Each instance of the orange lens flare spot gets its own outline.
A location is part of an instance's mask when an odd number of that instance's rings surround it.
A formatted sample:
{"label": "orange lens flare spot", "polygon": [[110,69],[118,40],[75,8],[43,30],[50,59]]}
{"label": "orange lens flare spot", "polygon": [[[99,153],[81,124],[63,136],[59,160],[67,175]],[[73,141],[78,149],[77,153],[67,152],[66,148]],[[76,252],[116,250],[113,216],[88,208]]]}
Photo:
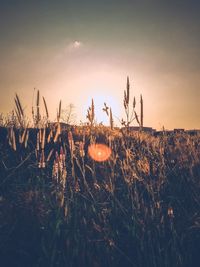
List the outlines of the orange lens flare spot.
{"label": "orange lens flare spot", "polygon": [[111,154],[111,149],[107,146],[103,144],[93,144],[89,146],[88,151],[89,155],[92,159],[96,161],[101,162],[108,160]]}

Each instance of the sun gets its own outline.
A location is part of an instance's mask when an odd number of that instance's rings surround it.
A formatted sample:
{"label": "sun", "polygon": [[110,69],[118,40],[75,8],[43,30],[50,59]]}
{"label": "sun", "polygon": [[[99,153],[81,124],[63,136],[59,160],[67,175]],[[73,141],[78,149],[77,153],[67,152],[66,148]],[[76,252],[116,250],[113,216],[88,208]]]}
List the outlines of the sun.
{"label": "sun", "polygon": [[110,106],[112,110],[113,116],[118,116],[119,114],[119,104],[117,99],[113,96],[111,96],[105,93],[105,91],[101,93],[99,93],[95,92],[94,96],[90,96],[92,97],[88,99],[87,104],[87,109],[91,106],[92,100],[92,99],[94,100],[95,114],[95,120],[97,123],[101,123],[104,125],[109,125],[109,118],[106,113],[107,112],[103,111],[104,106],[104,102],[110,109]]}

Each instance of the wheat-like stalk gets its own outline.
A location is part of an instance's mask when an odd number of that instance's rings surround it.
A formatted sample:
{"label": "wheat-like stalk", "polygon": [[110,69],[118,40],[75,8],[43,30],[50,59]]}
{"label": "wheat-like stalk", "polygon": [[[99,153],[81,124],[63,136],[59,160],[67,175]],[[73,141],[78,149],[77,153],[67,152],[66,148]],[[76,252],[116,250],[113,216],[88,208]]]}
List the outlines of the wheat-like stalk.
{"label": "wheat-like stalk", "polygon": [[109,107],[107,106],[105,102],[104,101],[104,106],[102,110],[105,112],[107,116],[109,116],[109,112],[107,111],[109,111]]}
{"label": "wheat-like stalk", "polygon": [[24,146],[26,149],[28,141],[29,137],[29,129],[28,131],[27,129],[25,138],[24,142]]}
{"label": "wheat-like stalk", "polygon": [[127,77],[127,81],[126,90],[126,99],[127,107],[129,105],[130,91],[130,86],[129,77]]}
{"label": "wheat-like stalk", "polygon": [[19,143],[23,144],[24,143],[27,130],[27,128],[26,128],[22,130],[22,135],[20,132],[19,135]]}
{"label": "wheat-like stalk", "polygon": [[36,145],[36,151],[38,152],[40,148],[40,134],[41,133],[37,132],[37,136]]}
{"label": "wheat-like stalk", "polygon": [[49,114],[46,102],[45,98],[43,96],[43,101],[45,109],[47,120],[49,118]]}
{"label": "wheat-like stalk", "polygon": [[53,134],[52,129],[51,129],[47,138],[47,143],[49,143],[50,142],[52,137],[53,137]]}
{"label": "wheat-like stalk", "polygon": [[[21,125],[21,120],[19,112],[17,108],[15,108],[15,110],[14,110],[17,117],[17,119],[20,125]],[[15,106],[17,107],[17,105]]]}
{"label": "wheat-like stalk", "polygon": [[19,109],[19,114],[21,114],[21,116],[24,116],[24,114],[21,103],[17,94],[16,95],[16,99],[17,105]]}
{"label": "wheat-like stalk", "polygon": [[23,127],[24,123],[24,111],[23,111],[21,103],[17,94],[15,94],[15,100],[14,98],[16,109],[15,107],[15,112],[17,116],[18,120],[20,126]]}
{"label": "wheat-like stalk", "polygon": [[42,138],[41,147],[44,151],[45,145],[45,140],[46,132],[46,128],[44,128],[42,134]]}
{"label": "wheat-like stalk", "polygon": [[73,136],[71,131],[69,131],[68,134],[68,139],[69,145],[71,156],[72,159],[73,157],[75,148]]}
{"label": "wheat-like stalk", "polygon": [[94,120],[95,113],[94,109],[95,105],[94,107],[94,101],[92,97],[91,113],[92,120]]}
{"label": "wheat-like stalk", "polygon": [[135,109],[136,105],[136,100],[134,96],[133,103],[133,109]]}
{"label": "wheat-like stalk", "polygon": [[140,124],[141,130],[143,127],[143,115],[144,117],[143,112],[143,99],[141,94],[140,99],[141,109],[140,120]]}
{"label": "wheat-like stalk", "polygon": [[111,130],[113,130],[114,124],[112,112],[112,109],[110,107],[110,126]]}
{"label": "wheat-like stalk", "polygon": [[61,129],[59,121],[57,124],[56,133],[54,137],[54,143],[57,142],[59,136],[61,132]]}
{"label": "wheat-like stalk", "polygon": [[40,94],[38,89],[37,93],[36,104],[36,126],[39,127],[40,117]]}
{"label": "wheat-like stalk", "polygon": [[139,125],[140,125],[140,122],[137,114],[136,111],[134,111],[135,117],[136,120]]}
{"label": "wheat-like stalk", "polygon": [[91,108],[90,106],[87,111],[87,116],[85,117],[89,120],[91,128],[94,124],[95,112],[95,108],[94,101],[92,98]]}
{"label": "wheat-like stalk", "polygon": [[61,117],[61,101],[60,99],[58,112],[57,119],[58,123],[59,122]]}
{"label": "wheat-like stalk", "polygon": [[16,145],[16,140],[15,133],[13,127],[11,127],[9,133],[8,131],[9,139],[9,143],[13,150],[16,151],[17,150]]}

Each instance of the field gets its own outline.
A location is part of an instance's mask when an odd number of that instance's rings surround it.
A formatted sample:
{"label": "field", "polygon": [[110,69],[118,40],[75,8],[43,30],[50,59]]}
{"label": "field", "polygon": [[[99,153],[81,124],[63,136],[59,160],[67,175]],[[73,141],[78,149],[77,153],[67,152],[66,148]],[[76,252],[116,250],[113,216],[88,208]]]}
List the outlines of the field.
{"label": "field", "polygon": [[[158,267],[192,267],[199,266],[200,228],[200,197],[199,193],[200,185],[200,136],[196,135],[192,136],[184,133],[170,135],[162,134],[156,137],[142,132],[130,133],[123,133],[119,130],[101,126],[75,127],[60,131],[59,123],[53,128],[35,128],[35,129],[7,127],[0,127],[0,261],[2,267],[45,266],[92,266],[96,267],[113,266]],[[106,161],[94,160],[88,152],[91,146],[96,144],[105,144],[111,153]]]}

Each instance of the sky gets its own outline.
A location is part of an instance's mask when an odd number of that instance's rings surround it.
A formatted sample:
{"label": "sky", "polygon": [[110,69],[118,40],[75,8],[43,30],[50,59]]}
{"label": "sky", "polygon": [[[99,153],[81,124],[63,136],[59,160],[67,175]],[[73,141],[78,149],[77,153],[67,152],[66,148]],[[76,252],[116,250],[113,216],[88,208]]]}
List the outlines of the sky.
{"label": "sky", "polygon": [[0,0],[0,112],[6,114],[13,109],[15,92],[19,95],[26,114],[30,115],[32,103],[35,103],[34,87],[45,97],[52,119],[55,119],[60,99],[64,108],[71,103],[75,106],[76,119],[77,123],[86,121],[86,111],[93,97],[95,104],[96,120],[107,124],[107,117],[102,110],[104,101],[112,107],[116,126],[124,115],[123,106],[123,96],[126,85],[126,77],[129,76],[131,88],[131,97],[136,96],[136,109],[139,115],[139,96],[143,94],[144,104],[144,126],[150,126],[160,130],[163,126],[167,129],[179,128],[192,129],[200,129],[200,30],[200,2],[196,0],[137,0],[99,0],[71,1],[57,0]]}

